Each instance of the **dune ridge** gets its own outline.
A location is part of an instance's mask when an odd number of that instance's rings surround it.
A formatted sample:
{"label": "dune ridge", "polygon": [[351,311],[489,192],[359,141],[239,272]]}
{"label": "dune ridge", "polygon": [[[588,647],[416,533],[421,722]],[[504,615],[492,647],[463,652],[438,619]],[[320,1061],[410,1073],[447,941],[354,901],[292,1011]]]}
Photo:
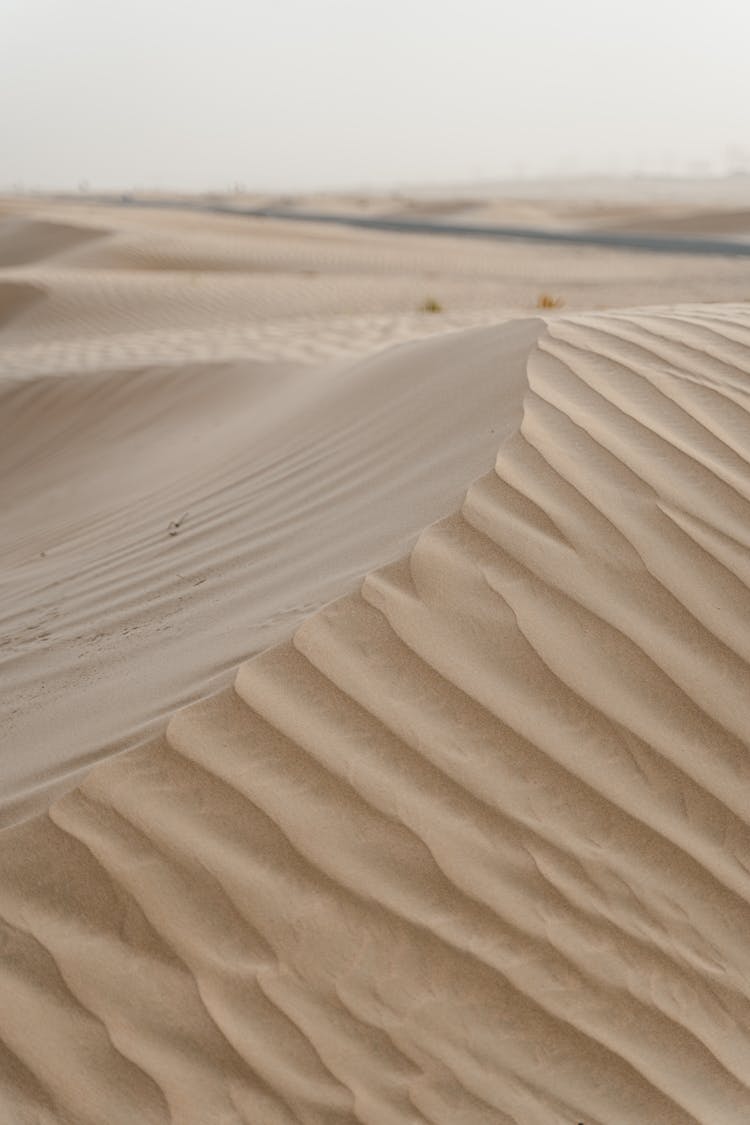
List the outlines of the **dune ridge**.
{"label": "dune ridge", "polygon": [[69,1123],[166,1122],[432,1123],[742,1125],[750,1118],[750,925],[748,610],[750,312],[741,305],[569,316],[549,324],[531,354],[521,427],[500,447],[494,470],[471,485],[458,512],[425,529],[407,558],[368,575],[358,592],[318,610],[287,642],[240,665],[233,688],[175,714],[162,739],[99,766],[45,815],[0,834],[0,913],[4,945],[0,1027],[4,1106],[14,1122]]}
{"label": "dune ridge", "polygon": [[287,637],[312,610],[354,587],[368,570],[407,551],[424,525],[454,509],[472,478],[491,467],[497,444],[519,421],[525,381],[525,361],[542,323],[531,320],[406,344],[361,361],[310,368],[245,360],[8,379],[0,389],[3,440],[0,444],[4,507],[0,520],[0,675],[4,688],[0,702],[0,825],[47,806],[50,786],[64,783],[98,759],[156,735],[176,708],[226,685],[240,660]]}

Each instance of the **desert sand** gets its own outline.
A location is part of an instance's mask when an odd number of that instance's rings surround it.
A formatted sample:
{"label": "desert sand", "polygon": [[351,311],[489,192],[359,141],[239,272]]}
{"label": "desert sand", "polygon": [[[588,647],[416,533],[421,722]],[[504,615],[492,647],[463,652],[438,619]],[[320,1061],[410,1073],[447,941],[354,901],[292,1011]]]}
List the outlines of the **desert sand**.
{"label": "desert sand", "polygon": [[[469,1125],[745,1125],[750,1119],[750,838],[748,827],[750,696],[750,286],[747,263],[595,249],[494,244],[79,202],[5,200],[0,211],[1,608],[0,1119],[16,1125],[335,1123]],[[537,309],[541,294],[559,298],[559,308]]]}

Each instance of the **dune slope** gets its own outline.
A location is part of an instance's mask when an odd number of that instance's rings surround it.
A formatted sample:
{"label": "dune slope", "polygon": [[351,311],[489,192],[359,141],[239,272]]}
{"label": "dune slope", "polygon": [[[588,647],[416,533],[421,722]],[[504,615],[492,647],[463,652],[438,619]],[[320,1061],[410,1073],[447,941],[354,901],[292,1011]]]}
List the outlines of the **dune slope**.
{"label": "dune slope", "polygon": [[404,554],[425,524],[453,510],[472,478],[491,466],[498,442],[520,419],[526,357],[541,325],[533,320],[401,346],[360,362],[311,369],[248,360],[0,381],[0,466],[5,504],[0,521],[0,735],[0,824],[45,807],[53,788],[101,757],[155,735],[176,708],[229,682],[240,660],[287,637],[309,612],[354,586],[369,569]]}
{"label": "dune slope", "polygon": [[105,232],[91,226],[82,226],[22,216],[5,216],[0,223],[0,268],[23,266],[58,255],[82,246],[103,236]]}
{"label": "dune slope", "polygon": [[290,641],[240,666],[233,688],[174,715],[163,739],[102,765],[42,817],[0,834],[0,911],[4,948],[0,986],[1,1105],[13,1122],[332,1122],[541,1125],[743,1124],[750,1118],[750,874],[748,818],[750,468],[748,462],[750,315],[738,306],[567,318],[550,325],[531,356],[521,429],[501,446],[495,469],[470,487],[460,511],[424,531],[408,558],[369,575],[359,591],[310,616]]}

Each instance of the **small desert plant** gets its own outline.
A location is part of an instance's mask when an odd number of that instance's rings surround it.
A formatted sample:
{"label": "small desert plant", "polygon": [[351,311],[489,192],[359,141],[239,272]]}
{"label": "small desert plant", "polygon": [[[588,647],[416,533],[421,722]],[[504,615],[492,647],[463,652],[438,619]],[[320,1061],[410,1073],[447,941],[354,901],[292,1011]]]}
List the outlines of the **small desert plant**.
{"label": "small desert plant", "polygon": [[559,308],[563,306],[564,302],[561,297],[555,297],[547,293],[543,293],[538,296],[536,304],[537,308],[543,308],[548,309],[555,308]]}
{"label": "small desert plant", "polygon": [[443,311],[443,307],[438,300],[432,297],[427,297],[420,307],[419,311],[427,313],[438,313]]}

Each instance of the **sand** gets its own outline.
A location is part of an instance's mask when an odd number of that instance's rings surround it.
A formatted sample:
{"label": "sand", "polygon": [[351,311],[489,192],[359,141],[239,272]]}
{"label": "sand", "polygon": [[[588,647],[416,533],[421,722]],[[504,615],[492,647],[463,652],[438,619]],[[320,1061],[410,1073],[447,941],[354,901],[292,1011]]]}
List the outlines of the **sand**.
{"label": "sand", "polygon": [[[748,737],[749,722],[750,306],[740,300],[746,266],[608,252],[473,246],[427,246],[429,240],[261,225],[278,258],[262,284],[248,273],[256,236],[235,236],[228,277],[214,278],[229,220],[87,208],[77,243],[70,206],[8,204],[13,259],[2,270],[6,322],[0,333],[3,490],[3,817],[0,839],[0,1117],[19,1124],[331,1122],[548,1125],[662,1122],[743,1125],[750,1119]],[[309,244],[329,253],[330,304],[276,311]],[[175,267],[113,265],[119,249],[175,237],[185,258],[212,243],[195,285]],[[568,270],[568,305],[540,318],[501,275],[516,263],[538,286],[542,270]],[[570,278],[587,267],[601,278],[595,304],[614,306],[639,269],[660,294],[658,306],[587,311]],[[432,254],[466,298],[461,311],[430,316],[413,310]],[[246,301],[248,324],[232,355],[211,356],[212,342]],[[346,306],[369,286],[380,294],[370,312]],[[188,351],[158,356],[167,329]],[[482,271],[499,298],[491,323]]]}

